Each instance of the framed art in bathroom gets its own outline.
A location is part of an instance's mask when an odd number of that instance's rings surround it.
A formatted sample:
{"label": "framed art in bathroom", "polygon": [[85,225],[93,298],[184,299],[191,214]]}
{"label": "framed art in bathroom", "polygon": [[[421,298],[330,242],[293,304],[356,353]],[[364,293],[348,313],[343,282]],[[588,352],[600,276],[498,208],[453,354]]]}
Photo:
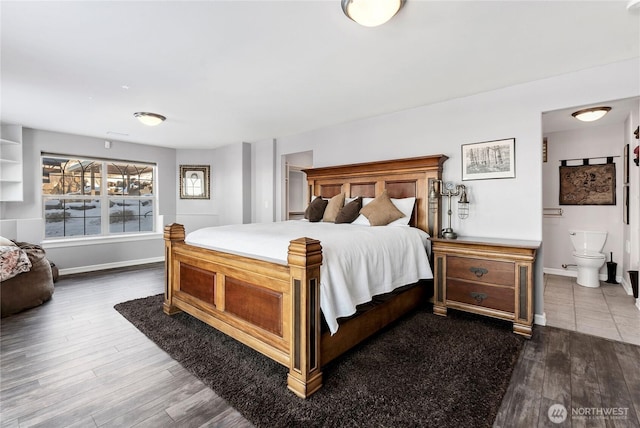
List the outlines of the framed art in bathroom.
{"label": "framed art in bathroom", "polygon": [[467,144],[461,146],[462,154],[462,181],[472,180],[506,178],[515,178],[515,138]]}

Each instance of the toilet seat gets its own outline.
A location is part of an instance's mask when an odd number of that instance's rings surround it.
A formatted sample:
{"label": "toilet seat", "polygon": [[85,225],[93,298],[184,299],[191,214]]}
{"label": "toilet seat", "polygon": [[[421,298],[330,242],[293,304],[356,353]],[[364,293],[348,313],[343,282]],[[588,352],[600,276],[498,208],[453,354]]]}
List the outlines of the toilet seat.
{"label": "toilet seat", "polygon": [[572,256],[585,259],[605,259],[606,256],[602,253],[591,251],[574,251]]}

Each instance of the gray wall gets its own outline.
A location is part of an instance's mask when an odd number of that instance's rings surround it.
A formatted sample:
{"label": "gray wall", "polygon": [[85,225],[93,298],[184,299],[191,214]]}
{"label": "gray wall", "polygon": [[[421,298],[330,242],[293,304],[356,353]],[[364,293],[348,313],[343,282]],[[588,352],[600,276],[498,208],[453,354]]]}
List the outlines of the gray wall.
{"label": "gray wall", "polygon": [[[469,188],[470,216],[464,221],[453,217],[452,227],[463,235],[482,237],[496,237],[542,241],[542,112],[640,95],[640,60],[634,59],[550,78],[513,86],[502,89],[330,127],[298,135],[277,138],[276,193],[277,219],[284,219],[282,198],[284,186],[281,159],[288,154],[313,150],[314,166],[318,167],[433,154],[444,154],[450,157],[444,165],[444,179],[461,183],[461,145],[470,143],[509,138],[516,138],[516,179],[481,180],[464,182]],[[545,246],[543,244],[537,258],[535,301],[537,322],[544,322],[543,291],[543,265]],[[256,193],[256,200],[267,199],[269,195]],[[267,175],[266,171],[256,171],[256,175]],[[266,164],[255,165],[264,168]]]}
{"label": "gray wall", "polygon": [[176,170],[181,165],[211,165],[210,200],[203,200],[177,199],[177,222],[184,225],[187,233],[202,227],[251,222],[252,211],[252,172],[251,168],[252,154],[252,146],[247,143],[237,143],[209,150],[200,149],[196,150],[178,150],[176,154]]}
{"label": "gray wall", "polygon": [[[169,223],[175,221],[176,209],[176,185],[175,150],[112,140],[111,149],[105,149],[104,139],[23,128],[24,196],[23,202],[0,202],[0,211],[2,215],[2,229],[0,233],[15,234],[9,238],[41,244],[44,236],[44,227],[42,201],[40,196],[41,182],[41,172],[40,157],[42,152],[82,156],[154,162],[158,165],[157,183],[158,213],[162,218],[162,222]],[[163,248],[162,231],[159,227],[155,236],[123,242],[119,240],[105,240],[100,243],[66,243],[62,246],[44,244],[48,256],[63,271],[68,273],[92,267],[112,267],[161,259],[164,253]]]}

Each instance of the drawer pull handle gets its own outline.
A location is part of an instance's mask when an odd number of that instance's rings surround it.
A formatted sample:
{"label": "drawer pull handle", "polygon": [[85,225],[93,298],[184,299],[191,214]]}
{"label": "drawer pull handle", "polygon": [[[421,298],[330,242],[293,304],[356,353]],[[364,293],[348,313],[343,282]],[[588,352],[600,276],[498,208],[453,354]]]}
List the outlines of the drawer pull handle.
{"label": "drawer pull handle", "polygon": [[469,270],[473,273],[479,278],[488,273],[488,270],[484,268],[471,267]]}
{"label": "drawer pull handle", "polygon": [[488,295],[484,293],[475,292],[471,292],[470,294],[472,298],[476,300],[477,304],[481,304],[487,297],[488,299]]}

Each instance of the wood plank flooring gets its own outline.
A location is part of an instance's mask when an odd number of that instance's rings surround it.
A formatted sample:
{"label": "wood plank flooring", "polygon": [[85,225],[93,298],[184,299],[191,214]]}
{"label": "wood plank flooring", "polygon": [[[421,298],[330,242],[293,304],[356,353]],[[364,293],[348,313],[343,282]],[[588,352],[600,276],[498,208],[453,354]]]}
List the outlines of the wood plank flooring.
{"label": "wood plank flooring", "polygon": [[[247,427],[251,425],[214,392],[188,373],[113,309],[116,303],[160,293],[163,289],[163,265],[150,265],[62,277],[56,285],[54,299],[42,306],[0,321],[0,427]],[[533,338],[526,342],[494,426],[499,427],[640,427],[640,347],[560,329],[535,326]],[[549,408],[555,404],[562,404],[569,415],[564,422],[555,425],[548,416]],[[614,409],[616,416],[602,415]],[[587,411],[594,413],[590,418],[583,414]]]}
{"label": "wood plank flooring", "polygon": [[131,427],[247,427],[252,425],[210,389],[184,369],[113,309],[114,304],[133,299],[161,293],[163,289],[163,265],[154,264],[141,267],[121,269],[62,277],[56,285],[53,300],[39,307],[1,320],[0,336],[0,423],[2,427]]}

